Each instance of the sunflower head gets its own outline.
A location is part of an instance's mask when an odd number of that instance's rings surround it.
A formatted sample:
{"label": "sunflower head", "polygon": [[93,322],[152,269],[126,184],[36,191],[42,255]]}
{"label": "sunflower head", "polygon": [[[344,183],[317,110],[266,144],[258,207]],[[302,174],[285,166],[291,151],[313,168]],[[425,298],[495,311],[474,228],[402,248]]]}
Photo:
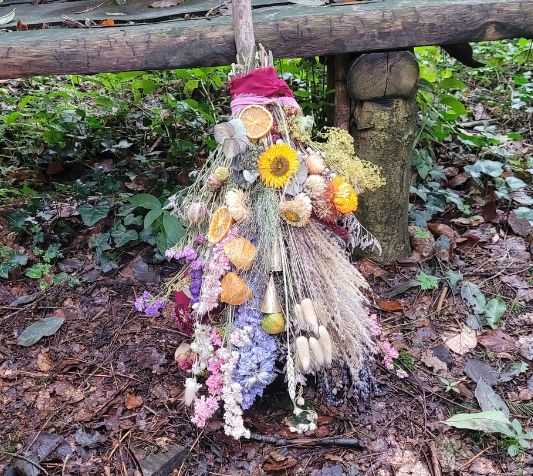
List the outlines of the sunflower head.
{"label": "sunflower head", "polygon": [[339,176],[335,176],[331,181],[329,185],[329,191],[332,202],[337,212],[344,214],[348,214],[357,210],[358,202],[358,198],[357,194],[350,183],[345,179]]}
{"label": "sunflower head", "polygon": [[258,171],[262,180],[267,186],[278,189],[282,188],[297,171],[300,165],[297,158],[298,153],[287,144],[275,144],[263,152],[258,159]]}

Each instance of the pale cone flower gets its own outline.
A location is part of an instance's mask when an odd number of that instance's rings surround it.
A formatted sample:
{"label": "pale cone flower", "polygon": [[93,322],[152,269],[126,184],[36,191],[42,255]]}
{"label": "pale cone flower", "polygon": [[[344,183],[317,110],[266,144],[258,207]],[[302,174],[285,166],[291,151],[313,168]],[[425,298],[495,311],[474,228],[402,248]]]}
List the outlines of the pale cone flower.
{"label": "pale cone flower", "polygon": [[226,194],[225,199],[226,205],[231,216],[236,222],[244,221],[248,219],[251,213],[246,203],[246,199],[245,195],[243,191],[238,189],[230,189]]}
{"label": "pale cone flower", "polygon": [[326,167],[324,161],[317,153],[313,152],[304,158],[309,171],[312,174],[319,174],[323,173]]}
{"label": "pale cone flower", "polygon": [[320,175],[312,174],[309,175],[304,183],[303,188],[310,198],[315,199],[322,197],[326,194],[327,190],[327,184],[325,179]]}
{"label": "pale cone flower", "polygon": [[199,225],[205,220],[207,212],[206,208],[204,204],[200,202],[191,203],[187,211],[187,218],[191,224],[195,225]]}
{"label": "pale cone flower", "polygon": [[310,350],[308,340],[305,336],[300,336],[296,338],[296,344],[297,352],[300,364],[303,371],[307,371],[310,367],[311,361]]}

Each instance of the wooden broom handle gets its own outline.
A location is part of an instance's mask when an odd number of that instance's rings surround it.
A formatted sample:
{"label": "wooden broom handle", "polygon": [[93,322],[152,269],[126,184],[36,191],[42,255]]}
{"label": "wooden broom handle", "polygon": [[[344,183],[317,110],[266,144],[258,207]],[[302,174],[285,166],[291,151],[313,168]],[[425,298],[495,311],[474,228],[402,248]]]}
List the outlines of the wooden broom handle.
{"label": "wooden broom handle", "polygon": [[255,46],[255,41],[252,17],[251,0],[231,0],[232,6],[233,27],[237,54],[237,57],[243,57],[248,60]]}

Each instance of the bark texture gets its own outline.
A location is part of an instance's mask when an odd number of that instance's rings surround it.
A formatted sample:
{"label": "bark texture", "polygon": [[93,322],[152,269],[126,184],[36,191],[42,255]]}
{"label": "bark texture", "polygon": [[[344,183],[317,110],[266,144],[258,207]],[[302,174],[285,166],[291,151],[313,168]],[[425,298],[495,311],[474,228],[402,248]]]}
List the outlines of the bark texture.
{"label": "bark texture", "polygon": [[[119,71],[182,68],[228,64],[234,61],[236,50],[231,18],[224,15],[204,17],[208,10],[220,6],[220,0],[188,0],[178,6],[166,8],[150,8],[146,0],[129,0],[123,5],[113,5],[113,11],[126,14],[114,17],[115,26],[107,27],[82,28],[86,18],[97,23],[109,17],[109,5],[105,1],[95,9],[94,1],[82,0],[44,2],[34,5],[28,1],[6,0],[0,4],[0,17],[9,13],[16,5],[16,16],[11,23],[1,27],[14,30],[19,19],[28,24],[29,30],[0,33],[0,80],[24,76],[79,73],[84,74]],[[315,8],[304,5],[281,5],[274,0],[253,0],[254,39],[277,57],[302,57],[403,49],[421,45],[439,45],[533,36],[533,0],[406,0],[357,2],[345,5],[337,3]],[[68,28],[73,19],[80,28]],[[51,28],[42,29],[42,23],[47,23]]]}
{"label": "bark texture", "polygon": [[381,255],[370,253],[370,257],[381,262],[390,262],[402,256],[408,255],[410,251],[408,231],[408,206],[412,148],[416,130],[416,89],[418,77],[418,66],[413,53],[405,52],[377,53],[361,55],[353,64],[348,75],[348,89],[355,102],[351,132],[354,137],[358,156],[380,166],[387,184],[374,192],[366,192],[360,196],[360,205],[357,216],[364,226],[379,239],[383,250]]}

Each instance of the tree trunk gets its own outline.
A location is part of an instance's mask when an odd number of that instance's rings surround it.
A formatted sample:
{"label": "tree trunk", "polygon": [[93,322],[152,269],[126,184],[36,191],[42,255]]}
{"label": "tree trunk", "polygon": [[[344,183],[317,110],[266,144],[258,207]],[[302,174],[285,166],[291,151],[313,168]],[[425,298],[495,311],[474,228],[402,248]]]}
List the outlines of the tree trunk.
{"label": "tree trunk", "polygon": [[408,230],[408,205],[412,148],[416,130],[416,93],[418,78],[418,64],[413,53],[406,51],[364,54],[356,59],[348,73],[348,90],[355,103],[351,132],[355,140],[356,152],[361,159],[367,160],[381,167],[386,185],[375,191],[363,193],[360,198],[360,205],[357,216],[363,225],[380,241],[383,251],[381,255],[370,253],[370,257],[381,262],[390,262],[410,253]]}

